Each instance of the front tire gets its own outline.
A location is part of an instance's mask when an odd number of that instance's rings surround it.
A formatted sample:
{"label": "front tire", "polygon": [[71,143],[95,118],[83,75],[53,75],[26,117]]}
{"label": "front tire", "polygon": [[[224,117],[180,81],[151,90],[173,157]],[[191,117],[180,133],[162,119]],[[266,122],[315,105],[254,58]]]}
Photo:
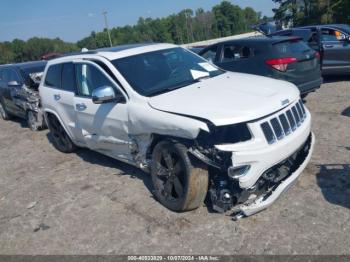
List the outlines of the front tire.
{"label": "front tire", "polygon": [[5,108],[2,103],[1,101],[0,104],[0,114],[2,119],[5,120],[5,121],[10,119],[10,116],[7,112]]}
{"label": "front tire", "polygon": [[66,153],[71,153],[75,151],[76,150],[76,146],[75,146],[57,118],[53,115],[49,114],[51,115],[48,115],[48,125],[53,142],[54,147],[61,152]]}
{"label": "front tire", "polygon": [[41,128],[40,124],[39,126],[38,123],[37,118],[38,116],[36,112],[32,111],[28,111],[26,115],[26,119],[28,128],[32,131],[39,131]]}
{"label": "front tire", "polygon": [[156,145],[152,154],[152,158],[151,173],[155,196],[159,202],[167,208],[173,211],[180,212],[189,211],[197,208],[202,205],[206,196],[208,189],[208,171],[205,169],[193,166],[187,152],[188,150],[186,146],[177,142],[166,140]]}

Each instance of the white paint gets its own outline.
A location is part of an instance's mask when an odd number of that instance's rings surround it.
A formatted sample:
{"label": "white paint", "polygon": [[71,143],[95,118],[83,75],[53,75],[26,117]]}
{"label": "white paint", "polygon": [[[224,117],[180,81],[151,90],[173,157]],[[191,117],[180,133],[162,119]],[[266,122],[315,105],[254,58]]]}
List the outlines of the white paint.
{"label": "white paint", "polygon": [[[66,62],[87,63],[97,67],[111,83],[125,98],[126,103],[120,103],[94,104],[90,98],[76,96],[72,93],[47,87],[43,84],[45,76],[40,85],[40,93],[42,100],[43,110],[55,114],[71,138],[77,145],[87,147],[125,162],[141,167],[147,162],[146,153],[152,139],[152,134],[169,136],[194,140],[201,130],[209,131],[207,120],[217,126],[221,126],[247,122],[252,136],[251,140],[243,143],[216,145],[217,150],[232,152],[232,167],[247,164],[251,165],[249,172],[239,180],[240,188],[248,188],[254,184],[264,172],[282,160],[288,157],[304,143],[311,129],[311,117],[309,111],[303,124],[294,132],[284,139],[272,145],[268,144],[260,127],[261,122],[277,116],[281,110],[285,110],[298,101],[300,94],[297,88],[291,83],[258,76],[236,73],[227,73],[175,90],[150,98],[139,95],[110,62],[115,59],[153,51],[176,47],[169,44],[159,44],[133,48],[118,52],[109,52],[105,51],[94,54],[84,54],[51,60],[47,65],[44,75],[46,75],[48,67],[54,64]],[[93,59],[105,64],[120,82],[123,88],[107,74],[96,64],[82,59]],[[269,202],[260,203],[244,211],[246,215],[251,214],[269,205],[278,198],[274,195]],[[194,79],[204,76],[208,76],[208,72],[192,71]],[[215,67],[203,61],[203,70],[212,71]],[[76,104],[86,104],[86,109],[78,111]],[[286,98],[290,101],[290,105],[282,105]],[[54,98],[57,93],[61,98],[58,102]],[[283,184],[283,189],[288,186],[289,180]],[[304,168],[300,168],[298,172],[298,176]]]}

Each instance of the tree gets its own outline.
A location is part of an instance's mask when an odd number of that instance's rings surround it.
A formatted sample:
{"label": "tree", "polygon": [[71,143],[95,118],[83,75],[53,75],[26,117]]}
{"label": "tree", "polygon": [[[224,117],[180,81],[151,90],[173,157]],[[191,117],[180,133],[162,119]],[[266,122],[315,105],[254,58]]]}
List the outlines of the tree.
{"label": "tree", "polygon": [[341,23],[350,23],[350,0],[272,0],[278,4],[279,4],[278,8],[274,9],[274,17],[276,20],[281,22],[285,25],[292,25],[297,26],[313,24]]}
{"label": "tree", "polygon": [[[121,27],[113,27],[110,31],[112,42],[118,45],[123,44],[142,42],[167,42],[180,44],[198,41],[250,31],[250,26],[258,22],[260,18],[260,14],[253,9],[248,7],[244,9],[232,4],[228,1],[223,1],[215,6],[209,12],[201,8],[194,11],[191,9],[185,9],[179,12],[163,18],[146,18],[140,17],[135,25],[128,25]],[[36,60],[41,58],[45,54],[53,52],[65,53],[78,50],[83,48],[94,49],[108,47],[109,43],[108,35],[105,30],[98,32],[92,31],[90,35],[80,40],[75,44],[71,43],[67,43],[58,38],[52,39],[34,37],[26,41],[16,39],[11,42],[0,43],[0,63],[17,62]]]}

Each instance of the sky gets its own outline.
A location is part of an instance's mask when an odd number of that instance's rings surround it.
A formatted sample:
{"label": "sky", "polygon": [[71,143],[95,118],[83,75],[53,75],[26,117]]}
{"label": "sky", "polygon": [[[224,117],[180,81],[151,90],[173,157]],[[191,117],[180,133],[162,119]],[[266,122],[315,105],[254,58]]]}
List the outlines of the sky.
{"label": "sky", "polygon": [[[1,0],[0,29],[0,41],[11,41],[16,38],[26,40],[34,36],[41,37],[54,38],[58,37],[65,41],[74,42],[90,35],[91,31],[101,31],[105,27],[102,12],[107,10],[108,14],[109,28],[123,26],[128,24],[132,25],[136,23],[139,17],[164,17],[182,10],[186,8],[196,9],[201,7],[206,10],[210,10],[215,5],[221,2],[221,0],[25,0]],[[257,11],[261,11],[263,15],[271,16],[274,5],[272,0],[231,0],[230,2],[238,5],[242,7],[251,6]]]}

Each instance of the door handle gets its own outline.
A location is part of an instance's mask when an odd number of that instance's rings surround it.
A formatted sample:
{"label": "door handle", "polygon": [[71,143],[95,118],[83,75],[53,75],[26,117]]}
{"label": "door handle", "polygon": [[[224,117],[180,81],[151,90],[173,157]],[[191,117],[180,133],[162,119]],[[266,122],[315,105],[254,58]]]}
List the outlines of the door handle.
{"label": "door handle", "polygon": [[55,100],[58,101],[62,98],[61,97],[59,94],[55,94],[54,97]]}
{"label": "door handle", "polygon": [[326,48],[333,48],[335,46],[333,45],[325,45]]}
{"label": "door handle", "polygon": [[84,103],[79,103],[81,104],[76,104],[76,110],[80,111],[84,111],[87,107]]}

